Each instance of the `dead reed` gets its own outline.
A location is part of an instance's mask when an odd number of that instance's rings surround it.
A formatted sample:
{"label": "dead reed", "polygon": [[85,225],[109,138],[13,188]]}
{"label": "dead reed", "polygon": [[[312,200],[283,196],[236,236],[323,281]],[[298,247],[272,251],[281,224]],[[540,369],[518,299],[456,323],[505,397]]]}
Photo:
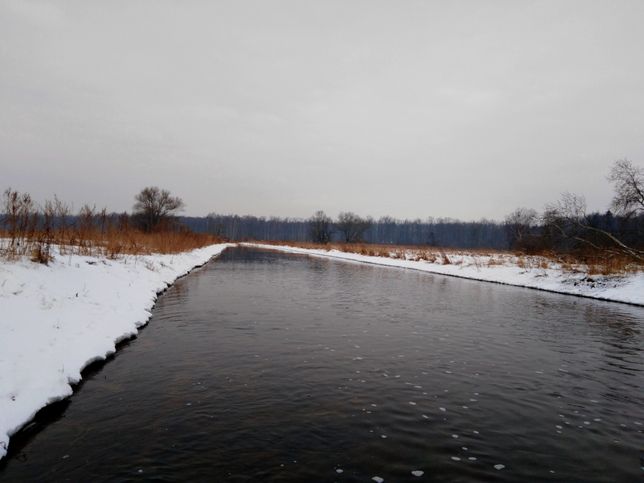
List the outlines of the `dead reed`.
{"label": "dead reed", "polygon": [[27,257],[36,262],[47,264],[52,259],[54,248],[62,255],[81,255],[114,258],[127,254],[139,255],[155,253],[177,253],[194,249],[222,241],[219,237],[195,233],[179,226],[162,231],[147,233],[139,230],[128,214],[108,214],[105,209],[99,211],[85,204],[74,218],[71,213],[70,207],[56,198],[40,207],[35,204],[29,195],[7,190],[4,194],[4,215],[0,215],[2,222],[0,230],[0,257],[7,259]]}
{"label": "dead reed", "polygon": [[556,268],[571,272],[585,272],[591,275],[616,275],[632,273],[644,270],[644,266],[636,263],[626,256],[608,255],[604,253],[588,251],[584,252],[563,254],[550,251],[544,251],[527,255],[523,252],[505,251],[492,251],[488,249],[457,249],[453,248],[387,245],[360,243],[339,243],[319,244],[307,242],[294,242],[277,241],[264,243],[313,249],[332,250],[371,256],[377,256],[403,260],[424,261],[446,265],[463,265],[469,263],[479,268],[485,266],[492,267],[506,265],[514,265],[526,270]]}

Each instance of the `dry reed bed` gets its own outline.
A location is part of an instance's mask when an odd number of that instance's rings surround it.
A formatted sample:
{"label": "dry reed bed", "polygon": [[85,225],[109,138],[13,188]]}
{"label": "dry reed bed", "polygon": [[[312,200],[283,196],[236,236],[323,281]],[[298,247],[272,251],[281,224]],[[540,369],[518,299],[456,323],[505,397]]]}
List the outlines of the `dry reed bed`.
{"label": "dry reed bed", "polygon": [[145,255],[154,253],[167,254],[184,252],[221,242],[218,237],[186,231],[171,231],[152,233],[147,233],[131,228],[123,230],[115,229],[108,229],[102,232],[100,229],[82,230],[68,228],[63,230],[54,230],[48,233],[36,230],[32,232],[13,237],[5,231],[0,231],[0,257],[9,260],[28,256],[35,262],[48,263],[52,258],[54,250],[61,255],[77,255],[101,257],[115,259],[122,255]]}
{"label": "dry reed bed", "polygon": [[462,249],[431,247],[388,245],[383,245],[360,243],[341,243],[321,244],[302,242],[261,242],[263,243],[329,251],[335,250],[369,256],[374,256],[413,261],[423,261],[445,265],[451,265],[474,266],[478,268],[501,266],[517,266],[526,270],[539,269],[555,269],[570,272],[585,273],[589,275],[619,275],[644,271],[644,266],[636,263],[624,256],[607,256],[601,253],[561,254],[550,252],[544,252],[533,254],[527,254],[519,252],[490,250],[486,249]]}
{"label": "dry reed bed", "polygon": [[29,194],[7,189],[3,194],[0,218],[2,222],[0,229],[0,258],[15,259],[28,256],[34,261],[47,264],[52,258],[53,246],[60,255],[81,255],[114,258],[127,254],[139,255],[155,253],[163,254],[183,252],[220,242],[219,238],[210,235],[194,233],[175,223],[173,217],[166,217],[163,224],[158,225],[161,229],[151,232],[144,232],[139,229],[140,221],[126,213],[109,215],[106,209],[98,210],[87,204],[81,207],[77,215],[72,216],[70,206],[58,199],[48,200],[41,206],[35,203]]}

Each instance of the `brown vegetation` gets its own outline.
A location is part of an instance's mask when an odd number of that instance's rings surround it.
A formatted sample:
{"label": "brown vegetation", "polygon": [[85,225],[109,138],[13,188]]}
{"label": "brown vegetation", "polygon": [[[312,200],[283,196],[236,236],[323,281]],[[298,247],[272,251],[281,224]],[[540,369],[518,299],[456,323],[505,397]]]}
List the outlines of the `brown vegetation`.
{"label": "brown vegetation", "polygon": [[74,218],[71,214],[71,208],[56,198],[52,201],[48,201],[41,207],[37,207],[29,195],[7,190],[4,194],[3,205],[0,212],[4,212],[0,234],[0,257],[11,259],[27,256],[36,262],[47,263],[52,259],[54,250],[63,255],[82,255],[115,258],[126,254],[177,253],[220,242],[221,239],[212,235],[198,234],[176,225],[164,231],[145,232],[138,228],[128,213],[118,214],[108,214],[105,209],[99,211],[85,204]]}
{"label": "brown vegetation", "polygon": [[463,257],[472,257],[471,263],[479,268],[484,266],[493,267],[513,264],[525,269],[542,269],[558,267],[566,271],[583,271],[591,275],[616,275],[636,272],[644,270],[644,266],[635,262],[628,255],[607,255],[606,253],[589,250],[565,254],[544,250],[539,252],[527,254],[520,251],[492,251],[488,249],[471,249],[465,250],[450,248],[415,246],[384,245],[361,243],[339,243],[321,244],[317,243],[281,241],[277,242],[260,242],[265,244],[282,245],[312,249],[327,250],[333,250],[370,256],[377,256],[403,260],[424,261],[446,265],[461,265],[465,263]]}

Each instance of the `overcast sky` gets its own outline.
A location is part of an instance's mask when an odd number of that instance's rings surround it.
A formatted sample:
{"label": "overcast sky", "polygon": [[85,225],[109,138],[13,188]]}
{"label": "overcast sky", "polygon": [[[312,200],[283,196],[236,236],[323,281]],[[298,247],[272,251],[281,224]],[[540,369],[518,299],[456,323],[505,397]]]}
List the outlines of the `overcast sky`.
{"label": "overcast sky", "polygon": [[480,1],[326,1],[87,1],[0,1],[0,185],[30,192],[40,201],[55,194],[78,207],[86,201],[116,211],[131,209],[134,194],[146,185],[159,185],[184,198],[190,216],[211,212],[305,217],[322,208],[333,216],[345,209],[372,216],[500,218],[519,205],[541,209],[565,190],[585,195],[592,209],[607,209],[612,190],[605,177],[613,160],[626,156],[640,166],[644,164],[644,1]]}

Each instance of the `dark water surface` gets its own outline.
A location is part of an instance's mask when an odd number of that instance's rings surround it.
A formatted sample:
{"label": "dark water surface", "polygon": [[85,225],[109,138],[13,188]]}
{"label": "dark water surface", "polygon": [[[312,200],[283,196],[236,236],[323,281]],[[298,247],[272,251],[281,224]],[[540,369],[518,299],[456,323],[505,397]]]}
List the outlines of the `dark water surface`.
{"label": "dark water surface", "polygon": [[644,445],[644,362],[643,349],[644,309],[401,270],[239,248],[228,250],[216,261],[181,280],[159,299],[149,326],[102,368],[90,372],[80,390],[69,400],[52,408],[29,430],[12,441],[11,455],[0,465],[0,481],[211,481],[370,482],[375,475],[387,481],[543,481],[634,482],[643,479],[639,452]]}

